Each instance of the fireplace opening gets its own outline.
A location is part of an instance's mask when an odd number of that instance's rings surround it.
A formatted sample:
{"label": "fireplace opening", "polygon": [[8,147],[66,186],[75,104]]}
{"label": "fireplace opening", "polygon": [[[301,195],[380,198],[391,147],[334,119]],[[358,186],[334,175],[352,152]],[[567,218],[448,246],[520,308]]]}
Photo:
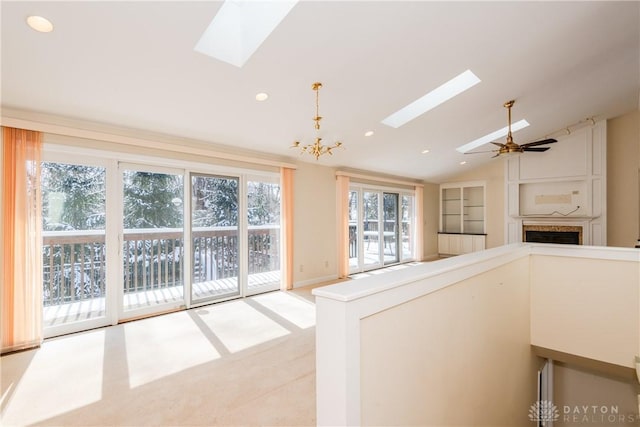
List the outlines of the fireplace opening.
{"label": "fireplace opening", "polygon": [[578,226],[539,225],[523,225],[523,241],[527,242],[544,243],[565,244],[582,245],[582,227]]}
{"label": "fireplace opening", "polygon": [[579,245],[579,232],[570,232],[548,231],[526,231],[525,242],[547,243],[564,244],[570,244]]}

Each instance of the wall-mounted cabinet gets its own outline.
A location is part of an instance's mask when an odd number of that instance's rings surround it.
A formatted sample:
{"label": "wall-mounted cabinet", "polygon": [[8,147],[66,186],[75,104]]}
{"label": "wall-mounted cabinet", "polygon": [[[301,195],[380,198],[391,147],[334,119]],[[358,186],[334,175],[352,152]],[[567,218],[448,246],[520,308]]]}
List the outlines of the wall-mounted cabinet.
{"label": "wall-mounted cabinet", "polygon": [[438,244],[440,254],[455,255],[485,249],[485,182],[477,182],[442,184],[440,188],[440,222]]}

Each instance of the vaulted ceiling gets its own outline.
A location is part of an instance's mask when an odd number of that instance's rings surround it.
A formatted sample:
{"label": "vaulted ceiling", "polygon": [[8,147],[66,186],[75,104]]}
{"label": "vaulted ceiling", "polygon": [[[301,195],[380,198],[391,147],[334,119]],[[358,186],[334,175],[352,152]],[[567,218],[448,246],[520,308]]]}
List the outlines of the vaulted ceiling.
{"label": "vaulted ceiling", "polygon": [[[640,2],[526,2],[300,1],[242,68],[206,56],[192,49],[223,3],[215,1],[61,2],[2,1],[2,106],[163,133],[327,165],[359,169],[437,182],[462,171],[493,160],[490,154],[463,155],[454,149],[508,124],[503,102],[514,98],[513,121],[525,118],[531,125],[513,135],[519,144],[538,139],[588,117],[607,119],[638,108],[640,88]],[[470,68],[482,82],[396,130],[381,123],[388,115]],[[294,140],[313,142],[315,105],[312,82],[323,82],[320,94],[321,135],[326,142],[343,141],[345,149],[317,159],[289,148]],[[36,33],[24,23],[28,15],[43,15],[53,22],[55,30],[47,34]],[[270,94],[266,102],[255,101],[258,91]]]}

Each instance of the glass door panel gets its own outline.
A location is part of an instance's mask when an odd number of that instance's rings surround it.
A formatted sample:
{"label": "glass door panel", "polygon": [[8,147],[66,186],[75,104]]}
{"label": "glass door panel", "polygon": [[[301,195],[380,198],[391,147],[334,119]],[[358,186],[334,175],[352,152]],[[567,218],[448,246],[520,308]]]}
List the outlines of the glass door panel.
{"label": "glass door panel", "polygon": [[238,276],[239,272],[239,217],[238,205],[239,179],[230,177],[222,177],[198,174],[191,174],[191,243],[192,247],[191,302],[200,302],[240,295]]}
{"label": "glass door panel", "polygon": [[349,214],[348,223],[349,231],[348,229],[349,241],[349,266],[350,270],[357,269],[359,265],[359,256],[358,258],[359,250],[359,220],[358,222],[359,214],[358,215],[359,207],[359,192],[351,190],[349,193]]}
{"label": "glass door panel", "polygon": [[400,232],[401,242],[400,249],[401,247],[401,259],[404,261],[414,259],[413,248],[413,227],[412,227],[414,215],[414,197],[407,195],[401,195],[401,228]]}
{"label": "glass door panel", "polygon": [[[52,162],[43,162],[41,170],[43,258],[43,322],[45,330],[79,322],[85,323],[106,318],[107,307],[106,298],[108,290],[106,284],[106,272],[107,262],[105,238],[106,216],[106,168],[102,167]],[[77,329],[100,326],[94,323]],[[72,331],[67,329],[63,333]]]}
{"label": "glass door panel", "polygon": [[384,265],[395,263],[399,262],[398,240],[399,227],[398,224],[398,194],[392,193],[383,193],[383,228],[380,234],[380,238],[383,242]]}
{"label": "glass door panel", "polygon": [[184,302],[183,275],[183,176],[177,174],[150,172],[135,170],[122,170],[123,188],[123,282],[123,312],[135,310],[154,311],[155,307]]}
{"label": "glass door panel", "polygon": [[281,282],[280,259],[280,206],[281,196],[279,183],[262,180],[248,180],[247,185],[248,255],[248,275],[246,295],[250,295],[279,289]]}
{"label": "glass door panel", "polygon": [[382,243],[380,239],[380,198],[378,192],[363,191],[363,198],[363,262],[365,270],[381,265],[381,253]]}

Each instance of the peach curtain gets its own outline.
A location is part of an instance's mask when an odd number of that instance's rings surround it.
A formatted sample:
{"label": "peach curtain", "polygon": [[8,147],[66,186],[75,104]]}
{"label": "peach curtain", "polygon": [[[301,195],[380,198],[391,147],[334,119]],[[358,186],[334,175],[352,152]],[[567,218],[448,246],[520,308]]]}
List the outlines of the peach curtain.
{"label": "peach curtain", "polygon": [[3,153],[2,206],[2,283],[0,284],[1,330],[2,353],[40,345],[42,338],[42,298],[41,215],[40,164],[42,137],[39,132],[3,127]]}
{"label": "peach curtain", "polygon": [[294,169],[284,167],[280,169],[281,175],[281,191],[282,197],[281,201],[282,223],[282,275],[283,279],[281,289],[286,290],[293,289],[293,236],[294,206],[293,202],[294,186],[293,177]]}
{"label": "peach curtain", "polygon": [[337,221],[338,233],[338,278],[344,278],[349,275],[349,188],[350,180],[348,176],[338,175],[336,178],[336,186],[337,207],[338,217]]}
{"label": "peach curtain", "polygon": [[416,186],[415,189],[415,231],[414,229],[415,237],[415,259],[420,262],[423,258],[424,235],[423,234],[423,207],[424,187],[420,186]]}

